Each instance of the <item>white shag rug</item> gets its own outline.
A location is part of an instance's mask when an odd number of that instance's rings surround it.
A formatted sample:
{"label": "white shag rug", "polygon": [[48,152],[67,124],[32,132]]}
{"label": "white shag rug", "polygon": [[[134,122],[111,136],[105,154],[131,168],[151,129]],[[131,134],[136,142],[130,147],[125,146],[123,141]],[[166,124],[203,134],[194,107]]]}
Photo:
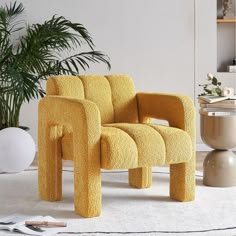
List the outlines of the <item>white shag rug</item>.
{"label": "white shag rug", "polygon": [[[0,218],[16,213],[32,216],[39,215],[44,216],[49,215],[59,220],[66,221],[69,226],[65,229],[62,228],[61,232],[68,231],[58,235],[131,235],[198,235],[220,235],[225,236],[236,235],[236,187],[224,188],[216,188],[203,186],[202,181],[202,174],[196,171],[196,200],[192,202],[177,202],[169,198],[169,179],[168,168],[161,167],[159,168],[153,168],[153,184],[152,188],[146,189],[137,189],[129,187],[127,179],[128,175],[126,171],[111,172],[103,172],[102,177],[102,216],[93,218],[83,218],[74,213],[73,196],[73,173],[71,168],[66,168],[63,172],[63,201],[59,202],[48,202],[40,200],[38,196],[37,183],[37,169],[30,168],[30,169],[21,173],[13,174],[0,174]],[[7,235],[21,235],[19,234],[0,231],[0,236]]]}

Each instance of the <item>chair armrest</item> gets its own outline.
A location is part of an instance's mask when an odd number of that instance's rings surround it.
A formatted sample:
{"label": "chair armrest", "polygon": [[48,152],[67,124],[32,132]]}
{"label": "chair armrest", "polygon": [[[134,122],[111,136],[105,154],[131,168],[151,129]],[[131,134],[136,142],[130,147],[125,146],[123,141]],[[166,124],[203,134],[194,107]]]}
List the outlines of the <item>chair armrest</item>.
{"label": "chair armrest", "polygon": [[48,118],[49,123],[55,124],[55,120],[57,123],[68,124],[78,126],[82,122],[82,128],[92,129],[93,128],[101,130],[101,122],[100,113],[96,104],[88,100],[82,99],[76,99],[68,97],[48,95],[41,99],[39,103],[39,120],[43,116]]}
{"label": "chair armrest", "polygon": [[75,143],[74,147],[74,152],[77,153],[78,150],[75,150],[78,147],[89,152],[90,149],[89,146],[97,145],[100,141],[101,131],[101,122],[100,113],[96,104],[90,101],[86,100],[75,99],[67,97],[57,96],[50,96],[50,95],[41,99],[39,103],[38,120],[38,136],[39,143],[43,139],[42,137],[46,135],[53,135],[52,132],[46,131],[45,129],[49,130],[55,126],[61,126],[61,137],[68,131],[73,133],[73,143]]}
{"label": "chair armrest", "polygon": [[191,139],[192,143],[192,154],[191,158],[188,162],[178,163],[174,163],[170,165],[170,197],[177,200],[182,201],[190,201],[194,199],[195,195],[195,181],[196,145],[195,113],[195,109],[191,98],[183,95],[170,94],[146,93],[138,93],[137,96],[139,116],[139,121],[142,122],[148,117],[166,120],[168,121],[170,126],[182,129],[188,133]]}
{"label": "chair armrest", "polygon": [[57,96],[47,96],[40,100],[39,105],[38,136],[38,182],[40,198],[52,201],[61,200],[62,196],[62,162],[63,154],[62,143],[63,135],[71,134],[73,164],[74,168],[74,195],[75,209],[80,215],[88,217],[100,215],[101,199],[100,151],[101,123],[100,113],[96,104],[90,101]]}
{"label": "chair armrest", "polygon": [[195,128],[195,110],[193,102],[191,98],[187,96],[174,94],[149,93],[137,93],[138,108],[139,114],[139,119],[141,123],[148,118],[155,118],[168,121],[170,126],[174,127],[179,128],[186,131],[191,137],[194,144],[195,142],[196,131]]}

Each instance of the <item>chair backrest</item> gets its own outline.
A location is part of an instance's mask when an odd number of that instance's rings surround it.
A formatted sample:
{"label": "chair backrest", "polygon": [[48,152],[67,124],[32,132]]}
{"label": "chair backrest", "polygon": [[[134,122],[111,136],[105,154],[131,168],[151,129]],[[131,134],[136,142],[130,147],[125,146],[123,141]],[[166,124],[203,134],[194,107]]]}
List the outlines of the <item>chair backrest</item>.
{"label": "chair backrest", "polygon": [[59,75],[50,77],[47,81],[47,87],[46,91],[47,95],[53,95],[64,96],[81,99],[87,99],[95,103],[98,107],[100,111],[101,115],[101,120],[102,124],[122,122],[138,123],[138,114],[137,105],[136,94],[133,82],[130,76],[124,75],[109,75],[105,76],[99,75],[92,75],[70,76]]}

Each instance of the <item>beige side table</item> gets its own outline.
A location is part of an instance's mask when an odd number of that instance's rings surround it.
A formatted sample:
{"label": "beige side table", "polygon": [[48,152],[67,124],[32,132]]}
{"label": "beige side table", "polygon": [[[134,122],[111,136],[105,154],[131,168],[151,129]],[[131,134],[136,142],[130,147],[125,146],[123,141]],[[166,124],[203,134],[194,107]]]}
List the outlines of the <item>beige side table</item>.
{"label": "beige side table", "polygon": [[200,114],[201,122],[200,120],[201,133],[201,137],[203,142],[215,150],[211,151],[206,157],[204,161],[203,168],[203,183],[208,186],[217,187],[225,187],[236,186],[236,156],[232,151],[228,150],[236,147],[236,115],[228,116],[209,116],[204,114]]}

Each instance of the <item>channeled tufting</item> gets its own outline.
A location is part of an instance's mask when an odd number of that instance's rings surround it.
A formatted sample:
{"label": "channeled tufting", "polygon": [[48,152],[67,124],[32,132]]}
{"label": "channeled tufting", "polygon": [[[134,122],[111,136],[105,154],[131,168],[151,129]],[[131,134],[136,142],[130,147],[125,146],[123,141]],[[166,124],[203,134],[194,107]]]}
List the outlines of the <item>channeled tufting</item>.
{"label": "channeled tufting", "polygon": [[[38,137],[39,192],[42,199],[53,201],[62,200],[62,159],[74,160],[74,200],[76,212],[85,217],[91,217],[100,215],[101,209],[101,168],[108,169],[129,169],[129,185],[139,188],[151,187],[152,179],[151,167],[170,163],[170,197],[180,201],[189,201],[194,199],[195,187],[195,113],[192,101],[189,97],[183,95],[152,93],[136,93],[132,79],[126,75],[84,75],[79,77],[73,76],[53,76],[47,80],[47,95],[39,102]],[[158,125],[150,123],[150,118],[168,120],[169,126]]]}

